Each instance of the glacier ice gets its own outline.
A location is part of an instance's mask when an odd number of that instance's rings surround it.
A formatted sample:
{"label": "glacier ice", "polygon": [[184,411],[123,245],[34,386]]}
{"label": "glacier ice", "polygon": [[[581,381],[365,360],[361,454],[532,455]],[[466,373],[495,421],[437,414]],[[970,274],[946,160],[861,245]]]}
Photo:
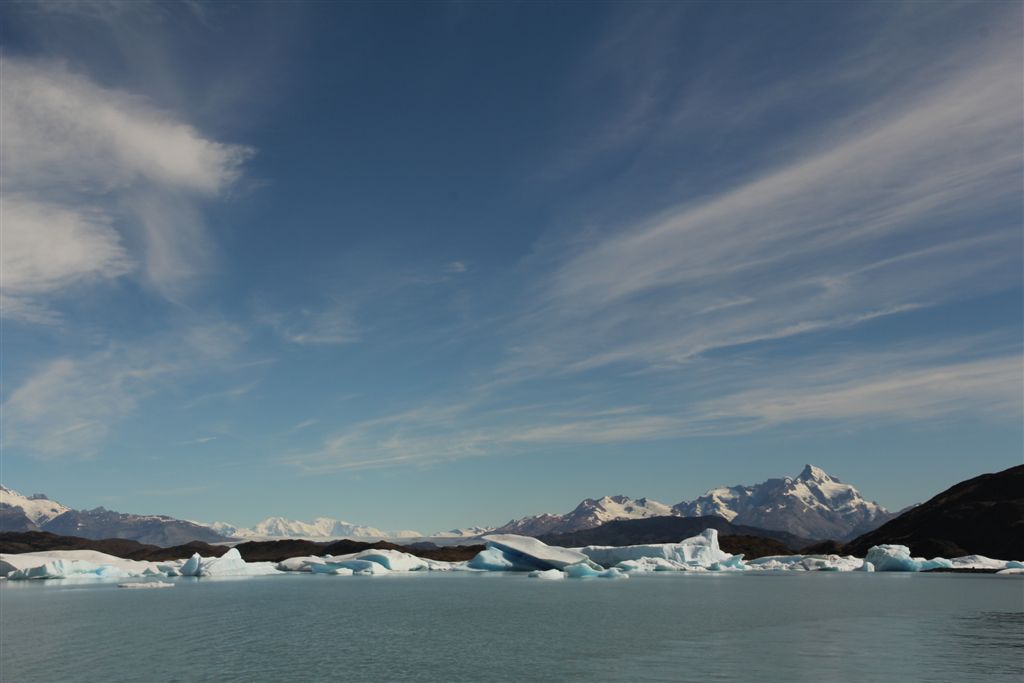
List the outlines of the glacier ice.
{"label": "glacier ice", "polygon": [[503,571],[512,570],[516,567],[514,563],[501,549],[494,547],[487,547],[481,551],[467,563],[467,567],[471,569],[490,571]]}
{"label": "glacier ice", "polygon": [[571,549],[548,545],[534,538],[510,534],[494,534],[482,537],[488,546],[470,562],[468,566],[475,569],[530,571],[534,570],[561,569],[570,565],[590,562],[589,558],[581,552]]}
{"label": "glacier ice", "polygon": [[527,575],[531,578],[536,578],[546,580],[560,580],[566,578],[566,573],[557,569],[550,569],[548,570],[536,570],[532,571]]}
{"label": "glacier ice", "polygon": [[[628,562],[655,560],[665,560],[659,566],[662,570],[679,568],[734,569],[743,569],[742,555],[732,555],[721,550],[718,541],[718,532],[714,529],[706,529],[699,535],[674,543],[625,546],[587,546],[578,550],[594,562],[605,567],[615,566]],[[626,565],[632,567],[637,565]]]}
{"label": "glacier ice", "polygon": [[893,544],[883,544],[870,548],[865,558],[865,562],[870,562],[878,572],[916,572],[939,568],[953,568],[953,562],[944,558],[936,558],[929,560],[922,558],[912,558],[908,546]]}
{"label": "glacier ice", "polygon": [[237,548],[232,548],[220,557],[201,558],[197,552],[184,563],[178,571],[183,576],[203,577],[232,576],[256,576],[277,574],[278,570],[273,562],[246,562],[241,556]]}
{"label": "glacier ice", "polygon": [[567,577],[574,578],[598,578],[621,579],[629,578],[626,573],[617,568],[613,568],[601,570],[596,569],[588,564],[582,563],[565,567],[563,571]]}

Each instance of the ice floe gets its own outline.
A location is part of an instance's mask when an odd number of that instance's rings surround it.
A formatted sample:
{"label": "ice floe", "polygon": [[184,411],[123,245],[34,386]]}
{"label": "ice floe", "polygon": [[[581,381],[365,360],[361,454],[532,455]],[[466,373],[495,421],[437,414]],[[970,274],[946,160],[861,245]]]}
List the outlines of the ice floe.
{"label": "ice floe", "polygon": [[547,570],[534,570],[527,575],[531,578],[536,578],[546,580],[560,580],[566,578],[566,573],[557,569],[551,569]]}

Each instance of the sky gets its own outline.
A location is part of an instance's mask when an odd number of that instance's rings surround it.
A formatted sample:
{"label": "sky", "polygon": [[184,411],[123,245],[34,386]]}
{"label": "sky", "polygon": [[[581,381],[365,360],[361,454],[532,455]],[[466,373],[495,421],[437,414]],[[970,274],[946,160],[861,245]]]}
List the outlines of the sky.
{"label": "sky", "polygon": [[332,517],[381,528],[432,531],[571,509],[584,497],[620,494],[676,503],[718,486],[793,475],[812,462],[895,511],[968,477],[1021,464],[1024,451],[1024,214],[1024,44],[1020,3],[219,3],[83,1],[0,4],[0,226],[2,341],[2,483],[26,493],[43,492],[68,505],[249,525],[267,516]]}

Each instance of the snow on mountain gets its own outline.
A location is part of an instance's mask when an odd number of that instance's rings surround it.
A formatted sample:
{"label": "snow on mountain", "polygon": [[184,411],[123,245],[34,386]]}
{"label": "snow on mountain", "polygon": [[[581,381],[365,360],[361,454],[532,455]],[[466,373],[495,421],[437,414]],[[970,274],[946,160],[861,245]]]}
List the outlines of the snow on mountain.
{"label": "snow on mountain", "polygon": [[625,496],[611,496],[585,500],[571,512],[563,515],[547,513],[513,520],[492,532],[536,536],[547,534],[572,532],[596,527],[609,521],[664,516],[693,517],[715,515],[735,524],[788,532],[803,538],[847,540],[879,526],[894,516],[883,507],[862,497],[858,490],[812,465],[807,465],[797,477],[770,479],[760,484],[730,486],[713,489],[693,501],[684,501],[672,507],[646,498],[633,500]]}
{"label": "snow on mountain", "polygon": [[720,516],[733,523],[789,532],[807,538],[847,540],[876,527],[894,516],[878,503],[865,500],[857,489],[829,475],[821,469],[808,464],[795,478],[770,479],[762,483],[748,486],[739,485],[713,489],[693,501],[680,503],[674,507],[674,513],[688,517],[710,515]]}
{"label": "snow on mountain", "polygon": [[8,506],[12,508],[20,508],[24,514],[33,524],[40,526],[46,522],[70,510],[67,506],[49,499],[43,494],[36,494],[26,497],[18,492],[0,485],[0,506]]}
{"label": "snow on mountain", "polygon": [[480,536],[493,532],[495,527],[487,527],[473,526],[471,527],[452,529],[447,531],[443,531],[431,534],[431,538],[471,538]]}
{"label": "snow on mountain", "polygon": [[511,521],[493,532],[497,534],[514,534],[532,536],[554,533],[564,533],[592,528],[613,520],[634,519],[674,515],[671,506],[646,498],[634,499],[621,495],[584,500],[571,512],[564,515],[543,514]]}
{"label": "snow on mountain", "polygon": [[257,539],[304,538],[308,539],[325,538],[412,538],[423,536],[419,532],[410,530],[398,530],[386,531],[373,527],[356,525],[345,521],[322,517],[306,522],[278,517],[268,517],[250,528],[239,528],[218,521],[209,526],[219,532],[238,538]]}

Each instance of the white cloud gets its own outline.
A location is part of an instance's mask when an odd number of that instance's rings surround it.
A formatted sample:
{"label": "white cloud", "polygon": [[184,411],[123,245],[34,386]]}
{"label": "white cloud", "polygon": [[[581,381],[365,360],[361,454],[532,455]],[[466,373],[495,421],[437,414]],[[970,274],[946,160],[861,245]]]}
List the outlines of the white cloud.
{"label": "white cloud", "polygon": [[941,417],[965,416],[1019,420],[1023,417],[1022,392],[1024,388],[1024,357],[1014,355],[934,365],[922,368],[881,368],[871,371],[865,362],[849,368],[849,376],[837,379],[832,371],[826,378],[812,373],[799,373],[776,386],[743,391],[704,403],[699,408],[700,418],[734,430],[758,428],[789,422],[831,420],[851,421],[869,419],[878,422],[924,420]]}
{"label": "white cloud", "polygon": [[3,308],[5,316],[31,321],[42,321],[38,316],[53,318],[43,307],[34,304],[34,297],[65,289],[73,285],[118,277],[131,271],[132,264],[108,215],[101,210],[71,209],[51,203],[40,203],[18,195],[7,195],[0,199],[0,284],[3,290]]}
{"label": "white cloud", "polygon": [[673,208],[620,225],[589,231],[587,240],[565,242],[562,260],[525,311],[514,337],[514,350],[503,371],[510,377],[534,377],[553,371],[591,370],[615,363],[655,369],[678,365],[712,350],[851,325],[1020,285],[1019,193],[1022,171],[1018,142],[1022,137],[1020,68],[1017,50],[964,56],[956,69],[917,78],[928,87],[901,91],[901,97],[869,102],[830,127],[838,136],[806,142],[792,150],[790,160],[759,171],[715,196],[690,199]]}
{"label": "white cloud", "polygon": [[[253,153],[250,148],[216,142],[171,115],[128,93],[104,87],[56,63],[7,58],[0,59],[0,152],[4,159],[0,179],[5,189],[3,216],[5,292],[19,300],[3,312],[26,318],[22,311],[44,311],[50,296],[88,280],[111,279],[131,272],[133,263],[141,263],[144,279],[160,293],[172,298],[179,296],[204,267],[210,243],[195,201],[223,193],[238,177],[242,163]],[[126,243],[141,243],[141,254],[129,254]]]}

